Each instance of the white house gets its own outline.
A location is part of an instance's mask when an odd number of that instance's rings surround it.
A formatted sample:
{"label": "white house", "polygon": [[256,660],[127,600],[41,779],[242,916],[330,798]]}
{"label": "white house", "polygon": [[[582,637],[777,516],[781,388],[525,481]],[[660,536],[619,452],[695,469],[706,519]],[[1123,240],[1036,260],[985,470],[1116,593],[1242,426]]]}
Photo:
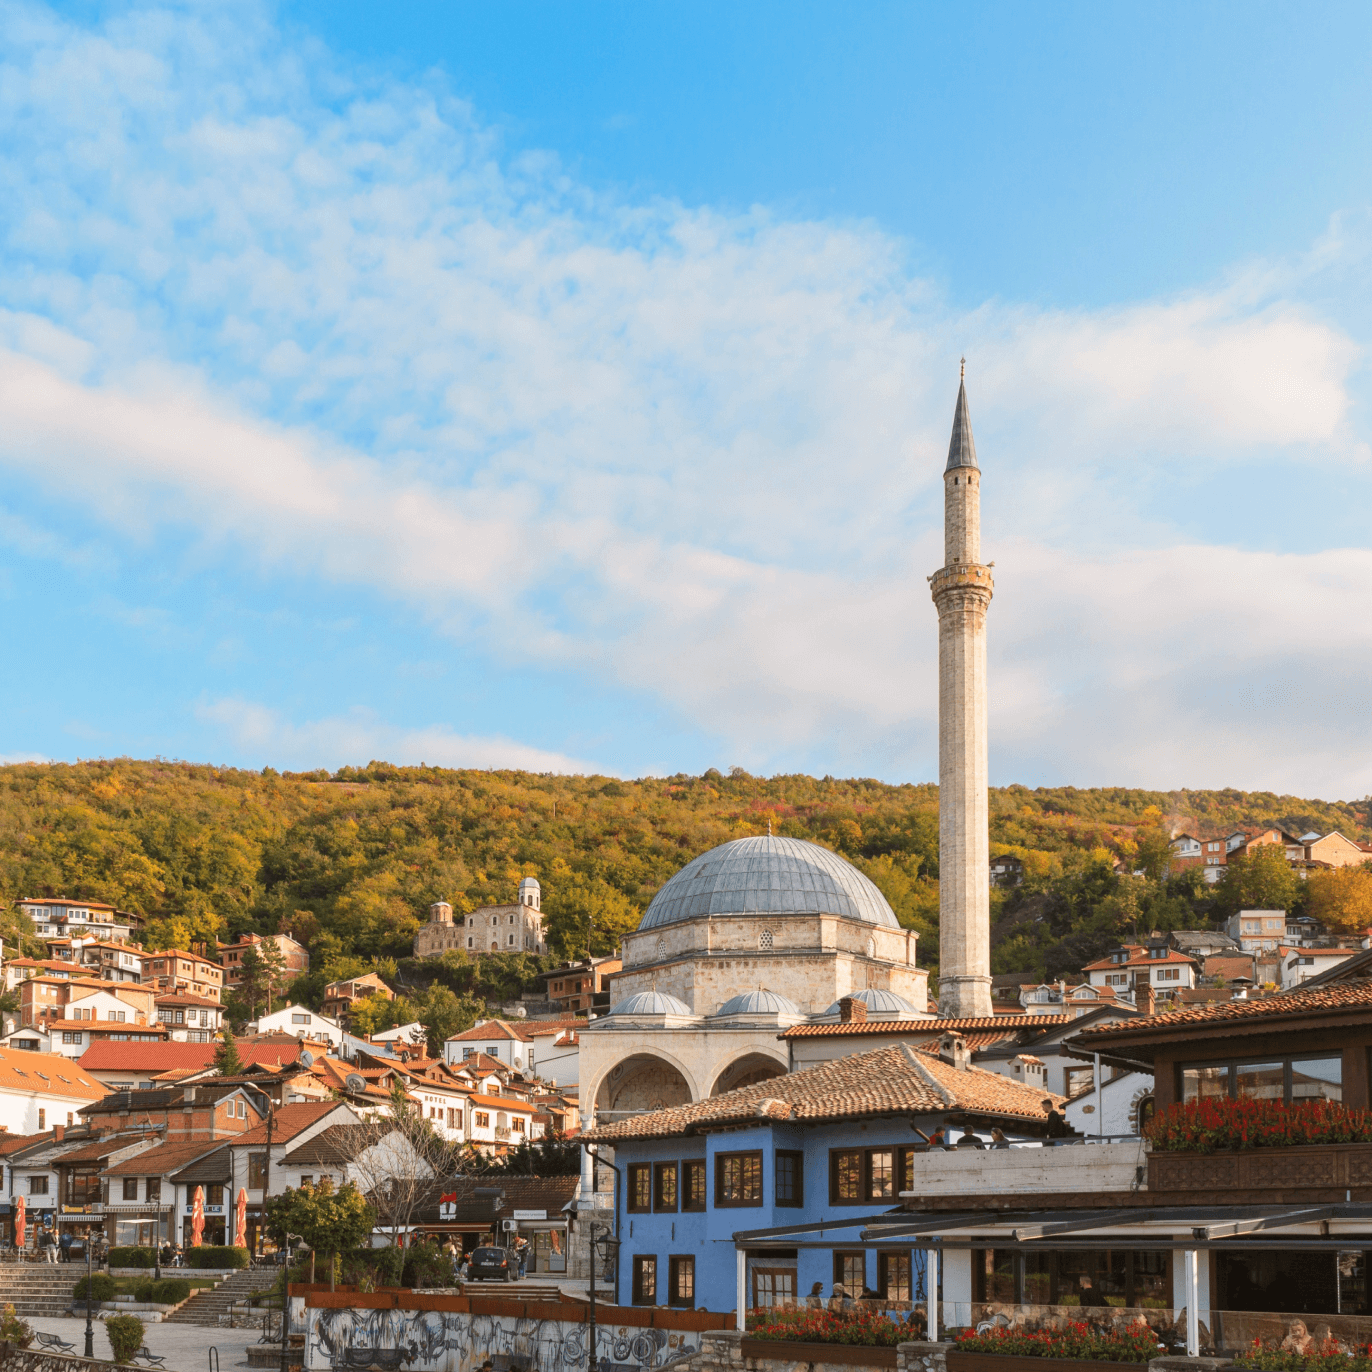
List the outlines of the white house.
{"label": "white house", "polygon": [[1143,945],[1124,945],[1113,950],[1104,958],[1086,965],[1083,969],[1091,986],[1112,988],[1117,993],[1133,989],[1144,983],[1151,984],[1156,997],[1168,997],[1183,989],[1190,989],[1196,986],[1198,967],[1195,959],[1168,946],[1165,942],[1158,941]]}
{"label": "white house", "polygon": [[73,1061],[60,1055],[0,1048],[0,1128],[12,1135],[41,1133],[55,1126],[65,1126],[76,1123],[78,1109],[108,1094],[107,1088]]}
{"label": "white house", "polygon": [[498,1155],[535,1137],[533,1118],[537,1108],[532,1104],[509,1097],[474,1094],[468,1098],[470,1113],[470,1127],[469,1140],[485,1153]]}
{"label": "white house", "polygon": [[522,1031],[523,1027],[503,1020],[494,1019],[479,1023],[471,1029],[450,1037],[444,1044],[444,1060],[450,1065],[456,1066],[482,1053],[515,1070],[525,1070],[530,1043]]}
{"label": "white house", "polygon": [[408,1024],[372,1034],[368,1041],[373,1044],[393,1044],[416,1045],[423,1044],[427,1037],[427,1029],[422,1023],[415,1021]]}
{"label": "white house", "polygon": [[222,1025],[224,1010],[220,1003],[185,993],[159,995],[156,999],[157,1022],[167,1027],[171,1041],[181,1042],[204,1043],[215,1041]]}
{"label": "white house", "polygon": [[1226,921],[1225,932],[1238,942],[1244,952],[1275,952],[1285,940],[1287,918],[1285,910],[1243,910]]}
{"label": "white house", "polygon": [[261,1016],[255,1024],[248,1026],[250,1032],[259,1034],[286,1033],[297,1037],[329,1042],[332,1047],[341,1049],[346,1035],[337,1021],[314,1010],[292,1004],[270,1014]]}
{"label": "white house", "polygon": [[579,1031],[571,1026],[557,1026],[556,1032],[543,1036],[530,1035],[527,1044],[525,1071],[558,1087],[577,1084],[580,1078],[579,1059]]}
{"label": "white house", "polygon": [[1088,1137],[1099,1135],[1114,1136],[1138,1134],[1152,1107],[1154,1080],[1150,1074],[1123,1070],[1112,1078],[1110,1067],[1102,1068],[1102,1082],[1100,1092],[1096,1092],[1093,1082],[1066,1103],[1064,1114],[1071,1128]]}
{"label": "white house", "polygon": [[1358,953],[1358,949],[1324,949],[1283,947],[1279,949],[1280,961],[1280,985],[1283,990],[1291,989],[1354,956]]}

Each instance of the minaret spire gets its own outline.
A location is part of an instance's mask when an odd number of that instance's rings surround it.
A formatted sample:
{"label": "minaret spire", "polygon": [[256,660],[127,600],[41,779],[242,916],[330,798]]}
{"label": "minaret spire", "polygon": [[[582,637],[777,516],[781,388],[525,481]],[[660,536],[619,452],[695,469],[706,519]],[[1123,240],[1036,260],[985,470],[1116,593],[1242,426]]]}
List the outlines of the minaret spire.
{"label": "minaret spire", "polygon": [[940,1014],[944,1019],[991,1016],[989,945],[989,868],[986,663],[986,614],[994,590],[990,570],[980,562],[980,476],[967,401],[963,358],[947,463],[945,469],[945,565],[929,580],[939,616]]}

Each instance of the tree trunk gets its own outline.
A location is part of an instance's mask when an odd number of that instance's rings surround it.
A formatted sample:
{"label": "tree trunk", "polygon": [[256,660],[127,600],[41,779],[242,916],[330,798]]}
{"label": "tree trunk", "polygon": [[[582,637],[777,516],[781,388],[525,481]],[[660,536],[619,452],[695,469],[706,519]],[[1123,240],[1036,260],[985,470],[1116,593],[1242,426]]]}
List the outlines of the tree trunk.
{"label": "tree trunk", "polygon": [[310,1270],[309,1281],[312,1286],[315,1282],[315,1271],[316,1255],[315,1251],[311,1248],[310,1263]]}
{"label": "tree trunk", "polygon": [[337,1263],[337,1255],[332,1253],[329,1255],[330,1271],[330,1290],[332,1294],[335,1291],[336,1287]]}

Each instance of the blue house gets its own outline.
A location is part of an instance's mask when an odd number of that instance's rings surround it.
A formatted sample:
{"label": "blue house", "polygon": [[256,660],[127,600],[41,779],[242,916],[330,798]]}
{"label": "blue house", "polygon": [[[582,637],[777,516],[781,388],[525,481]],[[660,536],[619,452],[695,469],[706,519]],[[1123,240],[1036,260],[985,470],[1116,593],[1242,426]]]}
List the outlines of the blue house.
{"label": "blue house", "polygon": [[[1043,1135],[1056,1121],[1049,1111],[1062,1103],[1042,1090],[972,1066],[964,1040],[950,1033],[933,1053],[899,1045],[838,1060],[693,1103],[645,1113],[586,1132],[583,1143],[612,1145],[619,1174],[615,1215],[620,1303],[727,1311],[736,1309],[741,1276],[747,1308],[766,1307],[814,1294],[860,1296],[867,1290],[893,1302],[925,1300],[923,1254],[913,1248],[864,1246],[860,1237],[865,1221],[900,1207],[902,1193],[911,1193],[948,1146],[977,1147]],[[747,1235],[791,1227],[799,1238],[794,1249],[772,1232],[750,1249]],[[821,1247],[808,1231],[823,1224]]]}

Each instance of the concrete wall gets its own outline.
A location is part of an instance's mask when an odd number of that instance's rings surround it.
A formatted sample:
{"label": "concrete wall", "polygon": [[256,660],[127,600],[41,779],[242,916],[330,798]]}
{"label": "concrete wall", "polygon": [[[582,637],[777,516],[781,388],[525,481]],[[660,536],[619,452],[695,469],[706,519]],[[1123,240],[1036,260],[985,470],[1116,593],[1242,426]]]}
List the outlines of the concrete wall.
{"label": "concrete wall", "polygon": [[1135,1168],[1144,1161],[1140,1140],[1115,1143],[997,1149],[957,1149],[916,1155],[917,1181],[914,1196],[930,1196],[987,1193],[1017,1193],[1087,1191],[1128,1191],[1135,1183]]}

